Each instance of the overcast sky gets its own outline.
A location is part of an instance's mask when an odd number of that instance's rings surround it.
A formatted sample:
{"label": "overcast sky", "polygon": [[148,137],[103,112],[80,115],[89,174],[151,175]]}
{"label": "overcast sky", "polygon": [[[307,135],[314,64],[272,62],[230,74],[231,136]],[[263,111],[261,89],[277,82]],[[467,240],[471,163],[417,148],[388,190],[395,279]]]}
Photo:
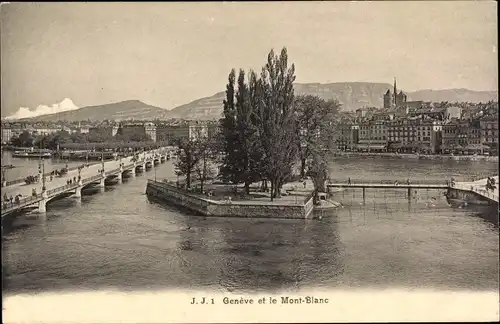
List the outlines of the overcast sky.
{"label": "overcast sky", "polygon": [[2,116],[11,114],[20,107],[34,108],[40,104],[51,105],[69,97],[78,107],[134,99],[168,109],[223,90],[231,67],[260,70],[270,49],[288,48],[290,60],[296,64],[297,82],[335,82],[360,81],[392,83],[394,75],[398,78],[398,86],[405,90],[463,88],[475,90],[497,90],[497,70],[496,1],[473,2],[378,2],[361,2],[185,3],[90,3],[9,4],[1,6],[1,98]]}

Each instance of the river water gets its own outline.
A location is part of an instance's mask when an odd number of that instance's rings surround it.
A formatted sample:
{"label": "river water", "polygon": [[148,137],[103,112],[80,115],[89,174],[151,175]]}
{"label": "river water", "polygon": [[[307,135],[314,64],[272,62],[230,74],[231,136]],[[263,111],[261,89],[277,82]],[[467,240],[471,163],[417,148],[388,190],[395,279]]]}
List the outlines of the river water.
{"label": "river water", "polygon": [[[3,239],[4,293],[10,295],[25,292],[108,289],[131,290],[178,288],[239,292],[274,291],[294,291],[307,288],[403,288],[460,289],[494,291],[498,290],[499,234],[496,210],[489,207],[449,207],[439,190],[421,191],[409,203],[404,192],[387,190],[367,190],[364,204],[360,190],[335,193],[335,198],[345,206],[316,220],[247,219],[235,218],[209,218],[185,215],[176,209],[150,200],[144,195],[147,179],[154,177],[153,170],[117,185],[111,185],[103,192],[88,190],[79,202],[72,197],[50,202],[45,217],[28,214],[15,216]],[[398,160],[378,158],[342,158],[331,163],[332,178],[381,179],[440,179],[478,177],[498,174],[497,163],[477,162]],[[156,178],[172,175],[172,163],[168,162],[156,168]],[[37,168],[37,161],[22,161],[8,162],[2,158],[2,164],[24,164],[24,169]]]}

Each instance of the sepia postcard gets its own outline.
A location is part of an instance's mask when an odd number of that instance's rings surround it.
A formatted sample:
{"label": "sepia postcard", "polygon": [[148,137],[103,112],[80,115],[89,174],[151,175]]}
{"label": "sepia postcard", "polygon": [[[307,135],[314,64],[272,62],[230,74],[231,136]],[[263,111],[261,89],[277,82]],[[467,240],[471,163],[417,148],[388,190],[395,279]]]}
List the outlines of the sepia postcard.
{"label": "sepia postcard", "polygon": [[1,124],[2,323],[208,323],[500,321],[499,275],[498,80],[497,2],[493,1],[263,1],[259,2],[31,2],[3,2],[0,8]]}

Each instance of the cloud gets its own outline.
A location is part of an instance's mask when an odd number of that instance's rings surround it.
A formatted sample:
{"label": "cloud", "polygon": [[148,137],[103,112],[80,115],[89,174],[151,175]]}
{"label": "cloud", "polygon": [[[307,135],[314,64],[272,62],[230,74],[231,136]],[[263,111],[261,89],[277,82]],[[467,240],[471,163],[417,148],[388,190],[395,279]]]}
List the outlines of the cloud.
{"label": "cloud", "polygon": [[54,104],[51,106],[43,105],[39,105],[36,109],[32,110],[30,108],[20,107],[14,114],[9,116],[5,118],[10,120],[15,119],[19,119],[26,118],[35,117],[43,115],[58,113],[68,111],[79,109],[79,107],[74,104],[71,99],[66,98],[59,103]]}

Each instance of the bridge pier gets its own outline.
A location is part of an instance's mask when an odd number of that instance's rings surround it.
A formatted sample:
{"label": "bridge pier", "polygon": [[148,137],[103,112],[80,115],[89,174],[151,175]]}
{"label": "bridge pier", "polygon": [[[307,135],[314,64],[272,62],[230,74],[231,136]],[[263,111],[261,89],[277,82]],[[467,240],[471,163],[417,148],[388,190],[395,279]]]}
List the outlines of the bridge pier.
{"label": "bridge pier", "polygon": [[122,182],[123,178],[123,169],[124,168],[120,167],[120,170],[118,174],[117,173],[117,178],[120,183]]}
{"label": "bridge pier", "polygon": [[407,192],[408,200],[412,201],[411,200],[411,191],[412,191],[411,187],[408,187]]}
{"label": "bridge pier", "polygon": [[75,191],[75,195],[73,195],[77,198],[81,198],[81,192],[83,185],[82,186],[82,181],[80,181],[82,180],[78,181],[78,186]]}
{"label": "bridge pier", "polygon": [[46,191],[43,191],[42,194],[42,198],[43,198],[38,204],[38,212],[41,213],[45,213],[46,211],[46,205],[48,201],[48,199]]}
{"label": "bridge pier", "polygon": [[365,203],[365,197],[366,189],[364,186],[362,189],[363,203]]}
{"label": "bridge pier", "polygon": [[100,179],[100,181],[98,185],[98,187],[103,188],[105,187],[105,177],[106,179],[104,172],[102,175],[102,179]]}

